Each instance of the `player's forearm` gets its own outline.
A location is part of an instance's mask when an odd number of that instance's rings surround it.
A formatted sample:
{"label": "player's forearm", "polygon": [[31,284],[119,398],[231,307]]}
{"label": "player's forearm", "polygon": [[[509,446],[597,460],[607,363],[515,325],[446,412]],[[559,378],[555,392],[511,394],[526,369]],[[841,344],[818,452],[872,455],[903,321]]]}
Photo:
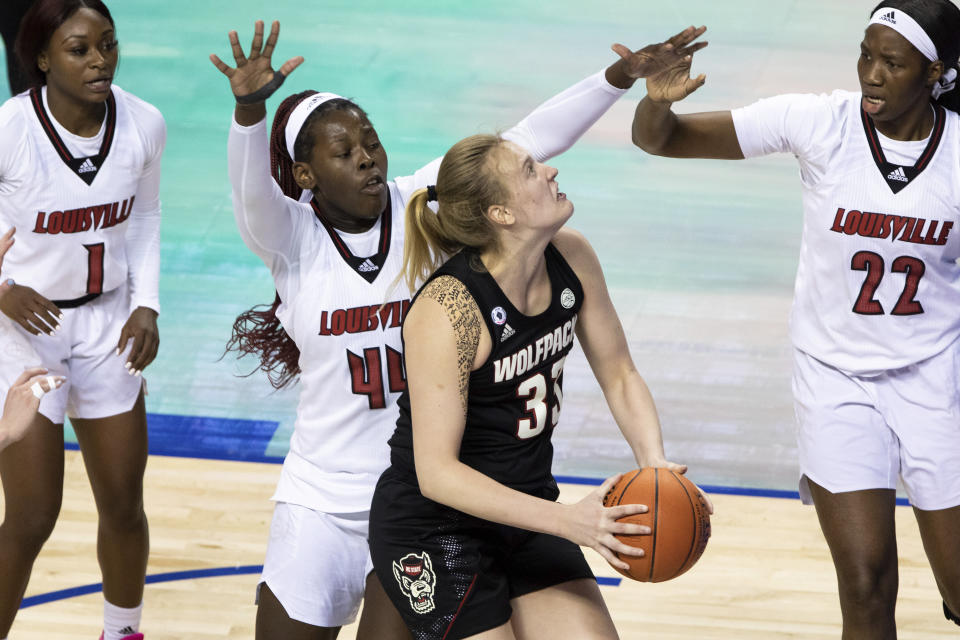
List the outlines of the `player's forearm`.
{"label": "player's forearm", "polygon": [[427,464],[429,470],[418,467],[417,476],[422,494],[429,499],[482,519],[528,530],[563,536],[565,532],[564,505],[532,496],[505,486],[486,475],[458,461],[452,461],[446,464],[431,460]]}
{"label": "player's forearm", "polygon": [[632,125],[632,139],[634,144],[648,153],[659,155],[663,153],[675,131],[679,118],[671,111],[671,103],[654,102],[648,97],[644,97],[637,106]]}
{"label": "player's forearm", "polygon": [[654,400],[645,382],[638,372],[634,370],[604,388],[604,394],[612,414],[640,466],[656,466],[664,462],[665,458],[661,428]]}
{"label": "player's forearm", "polygon": [[522,146],[541,162],[559,154],[571,147],[623,94],[625,89],[611,85],[603,73],[598,72],[568,88],[540,105],[519,123],[505,133],[504,137]]}
{"label": "player's forearm", "polygon": [[293,226],[288,206],[293,201],[285,197],[270,174],[269,149],[265,118],[250,125],[244,125],[237,120],[232,124],[228,137],[228,171],[232,188],[234,217],[242,238],[247,246],[269,265],[277,258],[277,254],[288,250],[292,240]]}

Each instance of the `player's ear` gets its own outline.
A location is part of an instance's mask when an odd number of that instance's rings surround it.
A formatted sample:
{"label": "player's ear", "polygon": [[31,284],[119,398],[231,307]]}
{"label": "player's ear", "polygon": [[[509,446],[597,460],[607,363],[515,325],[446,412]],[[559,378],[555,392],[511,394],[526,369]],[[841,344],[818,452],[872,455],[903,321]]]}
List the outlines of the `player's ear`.
{"label": "player's ear", "polygon": [[512,225],[515,221],[515,217],[513,215],[505,205],[491,205],[485,212],[487,219],[496,224],[504,226]]}
{"label": "player's ear", "polygon": [[316,185],[316,177],[310,165],[304,162],[295,162],[292,167],[292,173],[297,184],[301,189],[312,190]]}
{"label": "player's ear", "polygon": [[47,73],[49,70],[49,59],[46,50],[42,52],[37,55],[37,66],[43,73]]}
{"label": "player's ear", "polygon": [[936,60],[927,66],[926,85],[931,88],[938,81],[945,71],[943,62],[940,60]]}

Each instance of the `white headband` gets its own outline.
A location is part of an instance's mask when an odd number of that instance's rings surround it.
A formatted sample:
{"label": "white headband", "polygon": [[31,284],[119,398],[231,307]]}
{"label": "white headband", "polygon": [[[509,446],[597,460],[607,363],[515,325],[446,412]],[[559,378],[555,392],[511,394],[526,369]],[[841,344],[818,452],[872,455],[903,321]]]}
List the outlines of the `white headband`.
{"label": "white headband", "polygon": [[923,55],[931,62],[939,59],[936,47],[927,33],[914,19],[901,10],[881,6],[872,16],[869,24],[880,24],[888,27],[896,31],[907,40]]}
{"label": "white headband", "polygon": [[321,92],[314,94],[303,100],[294,108],[289,117],[284,132],[285,136],[286,148],[291,159],[294,160],[294,145],[297,137],[304,123],[310,114],[318,107],[325,102],[343,97],[336,94]]}

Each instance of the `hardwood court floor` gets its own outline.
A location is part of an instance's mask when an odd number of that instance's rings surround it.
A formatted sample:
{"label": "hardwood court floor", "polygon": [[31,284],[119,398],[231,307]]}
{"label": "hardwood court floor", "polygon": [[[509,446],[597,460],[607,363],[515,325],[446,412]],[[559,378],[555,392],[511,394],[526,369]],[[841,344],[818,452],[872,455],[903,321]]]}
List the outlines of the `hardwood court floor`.
{"label": "hardwood court floor", "polygon": [[[626,581],[601,588],[623,638],[765,640],[783,638],[837,639],[841,635],[833,569],[812,508],[802,507],[796,500],[712,494],[717,511],[713,519],[713,537],[701,561],[688,574],[668,583],[644,584]],[[147,471],[147,508],[150,519],[152,547],[148,574],[260,565],[263,557],[271,511],[270,497],[280,468],[275,465],[151,456]],[[255,610],[252,600],[257,574],[160,582],[147,585],[143,629],[150,640],[252,638]],[[37,562],[27,597],[100,582],[95,556],[95,513],[79,453],[67,450],[65,499],[60,522]],[[940,599],[925,560],[911,509],[898,507],[901,585],[898,620],[901,640],[914,640],[956,637],[956,629],[941,618]],[[92,640],[99,634],[102,603],[100,592],[35,605],[21,611],[11,633],[11,640]],[[592,551],[586,554],[598,576],[615,577],[619,575]],[[563,485],[563,500],[572,501],[590,491],[589,486]],[[356,631],[347,627],[339,637],[352,640]]]}

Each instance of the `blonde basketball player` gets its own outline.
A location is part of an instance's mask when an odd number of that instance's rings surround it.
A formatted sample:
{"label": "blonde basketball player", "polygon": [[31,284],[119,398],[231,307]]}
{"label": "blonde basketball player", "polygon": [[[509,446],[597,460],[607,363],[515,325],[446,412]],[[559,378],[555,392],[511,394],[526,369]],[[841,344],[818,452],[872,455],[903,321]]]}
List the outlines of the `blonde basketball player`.
{"label": "blonde basketball player", "polygon": [[[258,355],[275,384],[282,385],[299,376],[301,391],[295,429],[274,498],[277,502],[259,595],[257,638],[332,638],[355,617],[362,597],[366,598],[357,637],[383,639],[409,637],[371,568],[367,540],[370,502],[376,480],[388,463],[388,439],[397,418],[396,399],[406,386],[401,357],[400,324],[410,304],[410,289],[397,285],[405,234],[403,210],[412,192],[436,181],[438,158],[410,176],[389,180],[386,153],[368,116],[354,103],[332,94],[307,92],[287,98],[278,108],[268,149],[265,100],[304,59],[292,57],[275,72],[270,62],[280,26],[275,22],[265,43],[262,23],[258,22],[249,56],[244,55],[235,32],[229,33],[236,69],[212,55],[213,63],[228,77],[237,102],[228,147],[236,219],[244,241],[270,268],[278,292],[272,308],[243,314],[236,325],[234,347]],[[643,75],[648,56],[644,49],[591,76],[542,105],[504,135],[543,160],[564,151],[633,84],[627,75]]]}
{"label": "blonde basketball player", "polygon": [[17,227],[17,241],[7,254],[3,274],[16,282],[0,299],[1,323],[27,343],[25,354],[35,362],[0,356],[0,393],[15,387],[25,365],[40,365],[68,381],[40,399],[39,412],[24,437],[0,454],[5,510],[0,535],[0,637],[7,636],[25,590],[35,558],[55,525],[61,502],[64,464],[63,422],[69,416],[81,448],[98,511],[98,555],[103,579],[105,640],[138,640],[148,549],[147,521],[143,508],[142,483],[147,454],[147,431],[140,373],[153,360],[158,346],[159,204],[160,161],[165,142],[165,125],[157,109],[112,84],[118,60],[116,30],[108,9],[100,0],[37,0],[22,21],[16,47],[23,70],[31,78],[32,88],[0,106],[0,232]]}
{"label": "blonde basketball player", "polygon": [[836,91],[828,95],[784,95],[733,111],[675,115],[669,107],[703,85],[705,77],[689,78],[690,59],[647,79],[648,96],[638,105],[633,125],[633,141],[648,152],[671,157],[741,158],[788,151],[799,159],[803,192],[804,225],[790,334],[795,347],[794,392],[798,424],[802,498],[814,503],[837,571],[844,639],[887,640],[896,637],[895,607],[898,584],[894,521],[895,489],[899,475],[912,501],[926,552],[941,593],[945,617],[960,624],[960,388],[960,237],[960,124],[956,66],[960,47],[960,9],[947,0],[888,0],[875,7],[862,39],[857,67],[861,92]]}

